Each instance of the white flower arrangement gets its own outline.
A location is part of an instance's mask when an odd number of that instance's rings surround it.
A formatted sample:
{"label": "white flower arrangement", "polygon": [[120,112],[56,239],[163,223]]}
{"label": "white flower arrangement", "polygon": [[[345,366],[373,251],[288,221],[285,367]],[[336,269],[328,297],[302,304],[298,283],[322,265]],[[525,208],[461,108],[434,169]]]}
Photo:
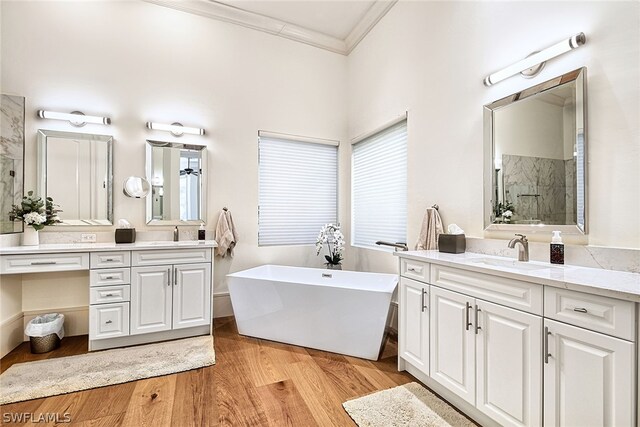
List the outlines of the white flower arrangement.
{"label": "white flower arrangement", "polygon": [[502,213],[503,218],[504,217],[507,218],[511,218],[513,214],[514,213],[510,210],[507,210]]}
{"label": "white flower arrangement", "polygon": [[45,223],[47,219],[46,216],[37,212],[30,212],[26,214],[25,214],[23,218],[24,218],[24,223],[28,225],[39,225]]}
{"label": "white flower arrangement", "polygon": [[344,236],[340,229],[340,224],[325,224],[321,229],[317,237],[316,244],[316,254],[319,255],[326,243],[330,255],[325,255],[328,264],[335,265],[339,265],[343,257],[345,242]]}

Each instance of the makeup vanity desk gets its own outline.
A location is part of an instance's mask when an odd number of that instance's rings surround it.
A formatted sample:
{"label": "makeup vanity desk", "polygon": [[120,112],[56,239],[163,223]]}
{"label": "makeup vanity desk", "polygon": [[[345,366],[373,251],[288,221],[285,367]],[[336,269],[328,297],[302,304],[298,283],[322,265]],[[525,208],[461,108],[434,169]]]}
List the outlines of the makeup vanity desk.
{"label": "makeup vanity desk", "polygon": [[0,274],[48,273],[70,271],[89,271],[89,280],[87,290],[89,294],[89,351],[209,334],[212,326],[212,304],[213,250],[218,244],[212,240],[202,241],[144,241],[131,244],[95,243],[48,244],[36,246],[21,246],[0,248]]}

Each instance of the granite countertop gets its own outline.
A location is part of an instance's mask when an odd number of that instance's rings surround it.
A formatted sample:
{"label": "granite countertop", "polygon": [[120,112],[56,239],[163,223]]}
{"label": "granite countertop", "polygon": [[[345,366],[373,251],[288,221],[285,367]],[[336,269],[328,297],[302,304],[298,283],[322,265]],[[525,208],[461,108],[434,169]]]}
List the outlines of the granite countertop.
{"label": "granite countertop", "polygon": [[469,252],[460,254],[441,253],[435,250],[423,251],[394,252],[398,257],[418,261],[453,267],[488,274],[550,286],[569,289],[621,299],[640,302],[640,274],[636,273],[568,265],[559,265],[536,261],[520,262],[515,259]]}
{"label": "granite countertop", "polygon": [[160,249],[191,248],[213,248],[218,246],[215,240],[207,240],[203,241],[193,240],[176,242],[172,241],[138,241],[134,243],[116,244],[115,242],[101,243],[68,243],[42,244],[38,246],[18,246],[4,247],[0,248],[0,255],[38,254],[57,253],[92,252],[99,252],[123,250],[147,250]]}

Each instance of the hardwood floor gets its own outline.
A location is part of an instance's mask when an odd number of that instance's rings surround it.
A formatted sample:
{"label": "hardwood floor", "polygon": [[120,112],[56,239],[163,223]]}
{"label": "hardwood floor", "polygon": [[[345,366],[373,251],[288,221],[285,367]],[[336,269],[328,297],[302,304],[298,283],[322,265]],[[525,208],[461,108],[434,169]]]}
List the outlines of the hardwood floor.
{"label": "hardwood floor", "polygon": [[[247,426],[355,426],[340,404],[349,399],[409,382],[414,379],[407,374],[396,371],[397,342],[387,339],[380,359],[376,362],[247,337],[238,335],[234,318],[218,318],[214,323],[216,365],[187,372],[58,396],[11,404],[2,406],[2,424],[21,425],[20,423],[6,423],[8,416],[26,412],[37,417],[41,414],[57,413],[62,421],[64,413],[69,413],[73,426]],[[28,343],[23,343],[0,361],[0,371],[7,370],[13,363],[86,353],[87,336],[64,338],[61,349],[42,355],[30,355]],[[56,425],[70,425],[61,422]]]}

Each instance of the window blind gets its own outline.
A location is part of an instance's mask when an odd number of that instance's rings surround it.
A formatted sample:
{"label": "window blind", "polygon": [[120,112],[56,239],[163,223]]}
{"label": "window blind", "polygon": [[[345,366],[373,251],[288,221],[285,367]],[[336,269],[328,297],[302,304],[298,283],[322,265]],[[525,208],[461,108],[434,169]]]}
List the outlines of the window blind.
{"label": "window blind", "polygon": [[260,136],[259,141],[259,213],[258,242],[260,246],[287,245],[301,245],[314,244],[321,227],[325,224],[337,222],[338,151],[338,146],[332,145],[296,141]]}
{"label": "window blind", "polygon": [[407,121],[404,120],[353,145],[352,160],[352,244],[355,246],[380,248],[374,242],[381,240],[392,242],[406,242],[407,202]]}

